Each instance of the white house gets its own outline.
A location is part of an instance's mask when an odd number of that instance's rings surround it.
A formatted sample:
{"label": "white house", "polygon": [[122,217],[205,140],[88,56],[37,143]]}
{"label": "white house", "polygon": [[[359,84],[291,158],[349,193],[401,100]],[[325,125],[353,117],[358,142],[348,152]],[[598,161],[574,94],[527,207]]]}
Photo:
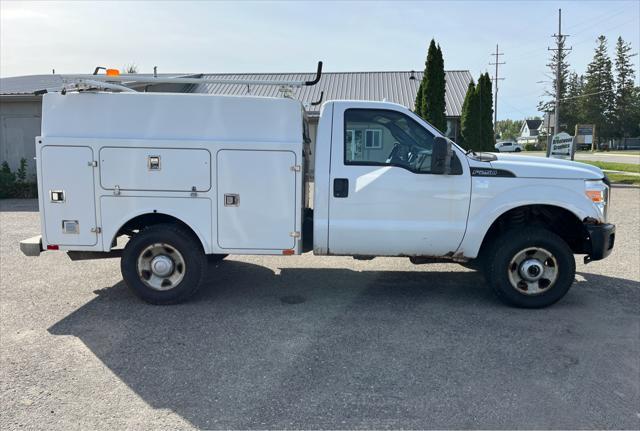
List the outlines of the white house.
{"label": "white house", "polygon": [[520,131],[520,135],[517,139],[518,143],[523,145],[530,144],[534,144],[534,145],[538,143],[538,137],[540,130],[542,120],[536,119],[528,119],[523,121]]}

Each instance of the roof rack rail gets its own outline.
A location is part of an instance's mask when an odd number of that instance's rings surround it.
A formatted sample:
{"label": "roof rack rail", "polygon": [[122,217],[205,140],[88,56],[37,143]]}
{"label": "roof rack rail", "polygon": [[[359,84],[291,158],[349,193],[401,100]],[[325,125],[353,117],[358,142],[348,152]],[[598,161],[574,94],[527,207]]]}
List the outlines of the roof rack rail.
{"label": "roof rack rail", "polygon": [[63,82],[72,86],[85,88],[92,85],[95,88],[101,88],[125,91],[135,91],[125,85],[134,83],[145,84],[149,85],[154,84],[230,84],[253,85],[286,86],[295,87],[312,86],[317,84],[321,80],[322,73],[323,61],[318,61],[316,75],[314,79],[309,81],[259,80],[218,79],[204,78],[166,77],[156,77],[142,76],[138,77],[130,75],[125,76],[119,75],[100,75],[96,74],[100,67],[95,69],[94,74],[88,75],[74,75],[63,78]]}

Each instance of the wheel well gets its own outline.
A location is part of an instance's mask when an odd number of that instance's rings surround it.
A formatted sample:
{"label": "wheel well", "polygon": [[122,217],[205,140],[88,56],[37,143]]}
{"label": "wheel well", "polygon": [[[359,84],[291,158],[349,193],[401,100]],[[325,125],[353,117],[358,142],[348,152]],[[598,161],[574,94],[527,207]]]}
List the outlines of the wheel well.
{"label": "wheel well", "polygon": [[140,231],[147,227],[159,224],[174,224],[178,225],[191,233],[198,243],[202,246],[202,244],[198,236],[190,226],[179,219],[170,215],[159,213],[145,213],[147,214],[142,214],[128,221],[119,229],[114,238],[114,244],[118,237],[124,235],[133,236]]}
{"label": "wheel well", "polygon": [[541,227],[549,230],[561,237],[575,254],[585,253],[585,241],[588,236],[586,229],[580,219],[570,211],[560,207],[549,205],[528,205],[515,208],[508,211],[503,214],[495,220],[487,232],[482,243],[479,254],[480,255],[490,242],[508,229],[515,228],[524,228],[532,226]]}

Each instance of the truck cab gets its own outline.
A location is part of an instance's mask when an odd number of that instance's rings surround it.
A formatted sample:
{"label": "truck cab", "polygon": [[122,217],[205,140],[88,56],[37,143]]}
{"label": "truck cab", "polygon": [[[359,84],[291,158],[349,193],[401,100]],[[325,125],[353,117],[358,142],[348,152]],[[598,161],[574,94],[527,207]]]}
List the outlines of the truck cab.
{"label": "truck cab", "polygon": [[134,293],[152,304],[183,302],[200,287],[207,262],[220,260],[231,254],[295,255],[312,250],[317,255],[335,255],[369,259],[380,256],[406,257],[417,264],[439,261],[455,262],[481,271],[498,296],[509,304],[524,307],[544,307],[561,299],[573,283],[575,268],[574,254],[585,254],[585,262],[605,258],[614,245],[615,227],[606,221],[611,189],[606,176],[598,168],[570,161],[515,155],[478,154],[464,150],[406,107],[386,102],[354,101],[327,101],[321,109],[315,148],[311,148],[303,105],[289,98],[242,97],[151,93],[88,92],[44,95],[42,135],[35,140],[42,235],[20,243],[26,255],[37,255],[44,250],[65,250],[73,260],[120,256],[123,278]]}
{"label": "truck cab", "polygon": [[319,254],[385,256],[445,256],[456,252],[464,236],[471,195],[470,169],[463,151],[455,145],[447,144],[447,171],[434,167],[434,141],[438,136],[442,142],[441,133],[402,106],[388,103],[373,102],[337,101],[327,103],[322,110],[318,131],[316,157],[314,208],[314,253]]}

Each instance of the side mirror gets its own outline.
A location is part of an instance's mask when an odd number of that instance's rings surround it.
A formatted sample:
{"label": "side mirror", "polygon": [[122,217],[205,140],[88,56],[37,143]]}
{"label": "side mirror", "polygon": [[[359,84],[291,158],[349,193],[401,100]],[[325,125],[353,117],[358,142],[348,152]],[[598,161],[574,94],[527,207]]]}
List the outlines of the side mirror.
{"label": "side mirror", "polygon": [[433,143],[431,159],[431,174],[450,174],[451,153],[452,151],[450,141],[443,137],[435,137]]}

